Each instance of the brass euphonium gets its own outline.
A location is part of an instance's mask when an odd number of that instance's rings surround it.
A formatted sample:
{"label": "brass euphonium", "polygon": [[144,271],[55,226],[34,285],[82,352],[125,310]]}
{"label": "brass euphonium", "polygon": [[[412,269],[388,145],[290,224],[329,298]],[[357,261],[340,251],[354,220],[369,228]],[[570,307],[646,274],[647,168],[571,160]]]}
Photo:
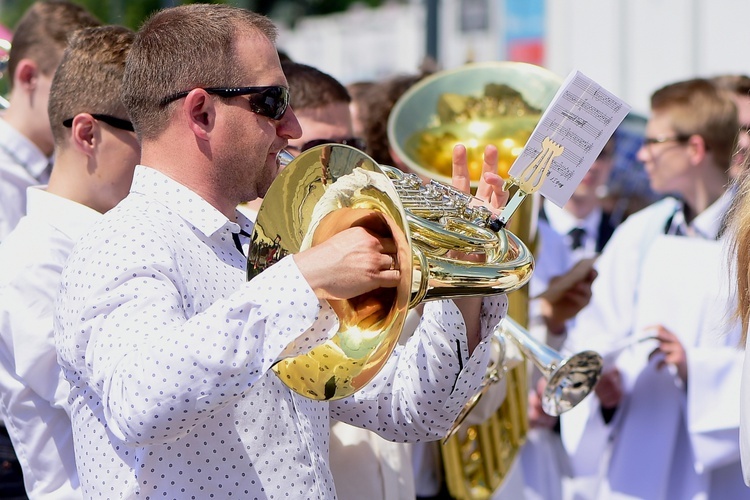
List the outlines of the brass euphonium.
{"label": "brass euphonium", "polygon": [[[476,186],[482,166],[482,154],[487,143],[495,145],[499,152],[499,174],[508,180],[508,171],[530,136],[541,116],[563,81],[558,76],[543,68],[530,64],[504,61],[475,63],[436,73],[415,84],[396,103],[388,121],[388,139],[397,156],[413,171],[425,178],[448,181],[450,177],[450,157],[454,145],[460,143],[467,147],[472,186]],[[501,486],[518,455],[528,430],[527,409],[528,394],[527,369],[524,362],[508,371],[503,368],[503,359],[498,359],[486,377],[504,377],[507,389],[504,401],[491,417],[479,424],[452,427],[451,432],[456,434],[441,447],[446,482],[452,497],[459,499],[487,499]],[[507,227],[530,248],[534,247],[537,207],[532,203],[520,204]],[[508,314],[523,325],[528,321],[528,286],[509,294]],[[469,404],[460,419],[471,409]]]}
{"label": "brass euphonium", "polygon": [[[4,77],[7,67],[9,58],[9,54],[11,49],[11,43],[7,40],[0,38],[0,80]],[[8,101],[2,96],[0,96],[0,109],[7,109],[9,105]]]}
{"label": "brass euphonium", "polygon": [[[494,220],[487,208],[471,206],[471,198],[445,184],[433,182],[424,187],[417,176],[404,174],[395,168],[379,165],[367,155],[351,147],[331,144],[310,149],[291,161],[274,180],[259,209],[248,259],[248,279],[253,277],[288,254],[297,253],[349,227],[362,224],[378,234],[392,237],[397,243],[396,262],[401,274],[401,282],[396,288],[380,289],[349,300],[329,301],[339,318],[340,328],[333,338],[305,354],[280,361],[273,368],[283,382],[299,394],[318,400],[333,400],[349,396],[369,383],[387,361],[399,338],[408,309],[427,300],[506,293],[521,287],[529,280],[533,269],[533,257],[524,244],[506,229],[489,229]],[[483,263],[456,260],[447,254],[452,251],[486,255]]]}

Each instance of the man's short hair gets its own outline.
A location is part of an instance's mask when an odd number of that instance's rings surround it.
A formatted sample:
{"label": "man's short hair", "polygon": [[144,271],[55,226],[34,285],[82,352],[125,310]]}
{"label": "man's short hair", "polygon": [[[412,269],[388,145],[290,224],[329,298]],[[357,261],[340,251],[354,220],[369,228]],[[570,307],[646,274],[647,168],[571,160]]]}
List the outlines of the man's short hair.
{"label": "man's short hair", "polygon": [[742,74],[727,74],[725,75],[719,75],[712,78],[712,82],[720,88],[728,90],[734,93],[748,97],[750,97],[750,76]]}
{"label": "man's short hair", "polygon": [[683,136],[700,135],[703,139],[707,148],[713,155],[715,163],[722,168],[729,169],[739,127],[737,110],[729,91],[720,89],[708,79],[696,78],[667,85],[654,92],[651,97],[651,110],[655,112],[664,112],[669,114],[672,127],[677,134]]}
{"label": "man's short hair", "polygon": [[346,87],[333,77],[311,66],[290,61],[283,61],[282,69],[288,82],[290,90],[290,103],[295,111],[318,108],[332,104],[340,103],[349,104],[351,99]]}
{"label": "man's short hair", "polygon": [[367,145],[367,152],[378,164],[392,165],[396,164],[390,153],[390,144],[387,134],[387,124],[391,111],[400,97],[415,84],[428,75],[424,73],[418,74],[396,75],[385,80],[379,81],[367,89],[358,100],[358,106],[364,134],[364,139]]}
{"label": "man's short hair", "polygon": [[59,63],[69,37],[73,32],[81,28],[92,27],[102,25],[99,20],[81,6],[64,0],[49,0],[36,2],[29,7],[14,28],[13,38],[8,63],[8,86],[12,88],[15,71],[18,64],[22,59],[30,59],[35,61],[41,73],[47,76],[53,75]]}
{"label": "man's short hair", "polygon": [[65,144],[68,134],[62,122],[80,113],[103,114],[123,118],[128,117],[120,98],[126,59],[134,38],[134,31],[117,25],[82,29],[72,35],[52,82],[48,107],[49,116],[56,147]]}
{"label": "man's short hair", "polygon": [[254,82],[244,81],[237,55],[236,45],[238,36],[244,34],[259,34],[275,44],[277,33],[276,27],[268,18],[244,9],[222,4],[191,4],[165,9],[157,12],[144,23],[138,32],[128,58],[124,80],[122,98],[137,132],[142,139],[152,139],[158,136],[166,127],[175,104],[161,105],[163,99],[174,94],[200,87],[226,87],[250,85]]}

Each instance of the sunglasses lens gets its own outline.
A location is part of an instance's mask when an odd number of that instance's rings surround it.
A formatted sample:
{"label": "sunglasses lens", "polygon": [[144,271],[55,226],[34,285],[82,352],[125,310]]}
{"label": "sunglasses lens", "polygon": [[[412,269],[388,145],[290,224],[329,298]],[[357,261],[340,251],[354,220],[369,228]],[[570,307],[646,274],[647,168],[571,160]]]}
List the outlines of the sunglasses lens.
{"label": "sunglasses lens", "polygon": [[288,105],[289,95],[286,88],[278,86],[279,87],[270,87],[258,93],[250,94],[248,98],[254,112],[272,119],[277,120],[283,117]]}

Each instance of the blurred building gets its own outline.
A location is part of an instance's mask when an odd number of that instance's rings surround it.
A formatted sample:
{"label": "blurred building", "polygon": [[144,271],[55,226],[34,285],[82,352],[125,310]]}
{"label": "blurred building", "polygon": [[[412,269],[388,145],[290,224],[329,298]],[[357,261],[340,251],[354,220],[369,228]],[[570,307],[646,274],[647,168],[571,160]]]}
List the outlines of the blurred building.
{"label": "blurred building", "polygon": [[443,68],[453,68],[471,60],[515,60],[541,64],[563,77],[577,68],[629,103],[637,114],[645,115],[649,110],[648,99],[654,90],[668,83],[696,76],[712,76],[722,73],[750,73],[750,59],[741,51],[750,45],[750,32],[746,26],[750,17],[750,2],[742,0],[409,0],[389,4],[377,10],[359,7],[342,14],[302,20],[294,30],[282,29],[280,44],[293,58],[325,70],[345,83],[415,71],[424,60],[426,52],[426,7],[431,4],[439,5],[438,27],[438,65]]}

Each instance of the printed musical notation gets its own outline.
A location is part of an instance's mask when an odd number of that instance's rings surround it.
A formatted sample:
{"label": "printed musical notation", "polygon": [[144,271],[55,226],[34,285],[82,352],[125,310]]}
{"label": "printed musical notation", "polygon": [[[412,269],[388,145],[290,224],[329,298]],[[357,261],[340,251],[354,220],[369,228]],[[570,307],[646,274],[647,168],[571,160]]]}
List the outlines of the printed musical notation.
{"label": "printed musical notation", "polygon": [[542,149],[542,141],[547,137],[563,148],[563,154],[554,158],[539,192],[558,206],[563,206],[568,200],[619,125],[631,109],[629,105],[577,70],[569,75],[545,111],[521,154],[517,158],[510,170],[510,177],[519,176],[538,156]]}

